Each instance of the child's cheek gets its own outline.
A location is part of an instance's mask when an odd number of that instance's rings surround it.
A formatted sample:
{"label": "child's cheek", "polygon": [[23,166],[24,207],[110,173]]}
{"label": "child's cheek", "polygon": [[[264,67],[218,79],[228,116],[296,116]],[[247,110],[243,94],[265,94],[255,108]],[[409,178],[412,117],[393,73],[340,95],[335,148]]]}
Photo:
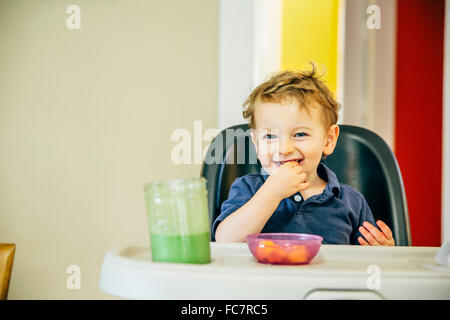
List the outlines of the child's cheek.
{"label": "child's cheek", "polygon": [[279,148],[279,146],[277,142],[275,141],[271,141],[269,142],[265,141],[261,141],[259,144],[259,153],[263,156],[265,156],[271,159],[273,154],[278,152]]}
{"label": "child's cheek", "polygon": [[261,145],[258,151],[258,158],[262,165],[263,163],[265,164],[271,159],[271,155],[269,151],[269,150],[266,145]]}
{"label": "child's cheek", "polygon": [[272,164],[271,158],[269,158],[265,155],[258,155],[258,159],[260,162],[263,169],[269,174],[273,171],[272,166],[273,162]]}
{"label": "child's cheek", "polygon": [[267,170],[267,169],[271,167],[271,161],[266,157],[259,157],[259,160],[263,168]]}
{"label": "child's cheek", "polygon": [[259,143],[258,146],[258,159],[260,162],[265,171],[269,174],[271,174],[274,169],[274,164],[272,161],[273,155],[277,148],[275,143]]}

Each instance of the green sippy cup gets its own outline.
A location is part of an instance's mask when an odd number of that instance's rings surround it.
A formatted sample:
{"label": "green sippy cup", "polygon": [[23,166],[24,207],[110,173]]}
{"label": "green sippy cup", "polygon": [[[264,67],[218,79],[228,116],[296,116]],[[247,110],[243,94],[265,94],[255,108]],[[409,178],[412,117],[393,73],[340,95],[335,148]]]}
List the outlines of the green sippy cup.
{"label": "green sippy cup", "polygon": [[160,181],[149,183],[145,186],[145,196],[150,233],[152,260],[159,262],[193,263],[200,264],[210,262],[210,232],[206,185],[206,178],[201,178],[178,179],[166,181]]}

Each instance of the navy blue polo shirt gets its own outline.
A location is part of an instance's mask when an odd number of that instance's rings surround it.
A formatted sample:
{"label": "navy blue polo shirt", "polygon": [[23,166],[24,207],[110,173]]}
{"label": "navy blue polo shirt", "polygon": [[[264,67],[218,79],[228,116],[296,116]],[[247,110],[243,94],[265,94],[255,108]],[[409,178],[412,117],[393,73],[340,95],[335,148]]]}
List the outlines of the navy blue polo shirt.
{"label": "navy blue polo shirt", "polygon": [[[321,162],[317,169],[318,176],[328,183],[321,194],[312,196],[305,201],[299,192],[282,200],[277,208],[265,225],[261,232],[266,233],[277,232],[313,234],[323,236],[323,244],[360,244],[357,240],[361,233],[357,230],[365,220],[376,226],[373,215],[365,199],[362,194],[350,186],[339,182],[334,172]],[[222,203],[221,212],[213,224],[212,229],[214,237],[217,226],[228,216],[250,200],[267,179],[268,175],[263,170],[263,174],[250,174],[237,178],[231,186],[228,199]]]}

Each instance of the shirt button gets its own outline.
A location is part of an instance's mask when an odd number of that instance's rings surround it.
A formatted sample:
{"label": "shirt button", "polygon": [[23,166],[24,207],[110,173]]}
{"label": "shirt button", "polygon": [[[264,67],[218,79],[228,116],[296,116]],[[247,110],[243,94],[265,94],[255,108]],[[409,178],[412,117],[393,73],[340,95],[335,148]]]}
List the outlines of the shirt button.
{"label": "shirt button", "polygon": [[294,200],[297,202],[299,202],[303,199],[302,198],[301,196],[297,194],[297,195],[294,196]]}

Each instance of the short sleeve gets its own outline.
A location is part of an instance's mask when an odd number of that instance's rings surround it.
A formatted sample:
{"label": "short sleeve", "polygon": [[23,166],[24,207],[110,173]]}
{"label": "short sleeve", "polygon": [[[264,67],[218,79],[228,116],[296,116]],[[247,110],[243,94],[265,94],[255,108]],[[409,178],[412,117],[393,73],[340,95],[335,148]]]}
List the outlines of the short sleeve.
{"label": "short sleeve", "polygon": [[362,199],[362,203],[359,218],[359,223],[356,227],[355,234],[354,238],[352,240],[352,244],[359,244],[358,240],[357,242],[358,237],[360,237],[364,238],[360,232],[359,231],[359,227],[363,225],[363,222],[367,221],[368,222],[376,227],[377,227],[374,217],[368,204],[364,197],[361,195]]}
{"label": "short sleeve", "polygon": [[227,217],[246,203],[251,199],[253,195],[250,187],[246,182],[243,177],[240,177],[235,180],[232,185],[229,192],[228,199],[222,203],[220,215],[217,217],[212,226],[212,235],[215,240],[215,232],[219,224]]}

